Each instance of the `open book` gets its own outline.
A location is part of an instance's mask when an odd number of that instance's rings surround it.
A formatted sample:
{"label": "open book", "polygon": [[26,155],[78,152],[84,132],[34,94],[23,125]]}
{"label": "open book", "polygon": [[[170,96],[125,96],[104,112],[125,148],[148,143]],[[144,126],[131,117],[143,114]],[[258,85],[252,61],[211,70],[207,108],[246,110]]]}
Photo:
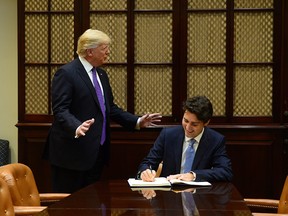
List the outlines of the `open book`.
{"label": "open book", "polygon": [[185,181],[177,179],[167,180],[167,178],[163,177],[159,177],[154,179],[156,180],[152,182],[147,182],[133,178],[129,178],[128,181],[130,187],[170,187],[174,185],[189,186],[211,186],[211,183],[210,183],[206,181],[199,182],[191,181]]}

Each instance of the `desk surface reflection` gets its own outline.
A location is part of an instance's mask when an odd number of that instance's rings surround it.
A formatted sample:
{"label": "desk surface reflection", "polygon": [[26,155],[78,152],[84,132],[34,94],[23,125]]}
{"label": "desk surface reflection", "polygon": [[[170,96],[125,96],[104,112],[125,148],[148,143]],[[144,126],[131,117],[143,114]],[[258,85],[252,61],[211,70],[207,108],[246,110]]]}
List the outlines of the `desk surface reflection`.
{"label": "desk surface reflection", "polygon": [[[158,190],[144,189],[131,189],[126,180],[111,180],[109,181],[97,182],[73,194],[65,199],[50,206],[44,211],[36,215],[39,216],[94,216],[99,215],[104,216],[109,215],[120,216],[156,216],[160,215],[177,216],[185,215],[202,216],[248,216],[252,215],[249,209],[246,205],[237,189],[230,183],[213,183],[211,187],[191,188],[184,187],[162,188]],[[189,195],[188,202],[183,202],[187,199],[183,195]]]}

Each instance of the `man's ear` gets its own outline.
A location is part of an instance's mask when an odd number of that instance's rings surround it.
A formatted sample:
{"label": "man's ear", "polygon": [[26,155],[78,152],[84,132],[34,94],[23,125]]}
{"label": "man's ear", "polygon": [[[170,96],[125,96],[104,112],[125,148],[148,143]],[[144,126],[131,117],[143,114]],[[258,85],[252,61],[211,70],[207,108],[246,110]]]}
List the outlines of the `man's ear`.
{"label": "man's ear", "polygon": [[92,56],[92,49],[87,49],[86,52],[88,56]]}
{"label": "man's ear", "polygon": [[205,124],[204,122],[204,126],[207,126],[210,122],[210,118]]}

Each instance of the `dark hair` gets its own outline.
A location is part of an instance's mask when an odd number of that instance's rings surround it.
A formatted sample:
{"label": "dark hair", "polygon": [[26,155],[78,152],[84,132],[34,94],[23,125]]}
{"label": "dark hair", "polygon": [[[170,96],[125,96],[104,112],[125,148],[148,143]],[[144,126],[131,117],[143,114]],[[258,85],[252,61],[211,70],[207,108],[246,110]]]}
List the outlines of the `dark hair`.
{"label": "dark hair", "polygon": [[183,110],[186,111],[186,110],[196,115],[199,120],[205,122],[203,123],[207,123],[212,117],[213,113],[213,108],[212,104],[209,99],[205,96],[194,96],[196,97],[188,98],[183,104]]}

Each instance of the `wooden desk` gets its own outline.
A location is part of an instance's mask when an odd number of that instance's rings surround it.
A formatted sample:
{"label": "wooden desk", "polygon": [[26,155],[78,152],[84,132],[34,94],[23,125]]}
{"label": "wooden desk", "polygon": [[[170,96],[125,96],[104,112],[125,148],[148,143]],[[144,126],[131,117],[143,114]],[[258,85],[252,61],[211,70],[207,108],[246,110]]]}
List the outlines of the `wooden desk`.
{"label": "wooden desk", "polygon": [[[155,190],[156,196],[152,199],[146,199],[140,191],[132,191],[126,180],[110,180],[112,181],[98,182],[83,189],[73,194],[65,199],[50,206],[44,211],[36,215],[39,216],[93,216],[101,215],[128,216],[153,216],[164,215],[179,216],[184,215],[183,211],[182,198],[181,192],[159,190]],[[204,188],[197,188],[196,191],[187,194],[192,194],[199,213],[193,215],[208,216],[248,216],[252,215],[249,209],[246,205],[237,189],[230,183],[214,183],[212,187]],[[183,190],[183,188],[174,188],[176,189]]]}

